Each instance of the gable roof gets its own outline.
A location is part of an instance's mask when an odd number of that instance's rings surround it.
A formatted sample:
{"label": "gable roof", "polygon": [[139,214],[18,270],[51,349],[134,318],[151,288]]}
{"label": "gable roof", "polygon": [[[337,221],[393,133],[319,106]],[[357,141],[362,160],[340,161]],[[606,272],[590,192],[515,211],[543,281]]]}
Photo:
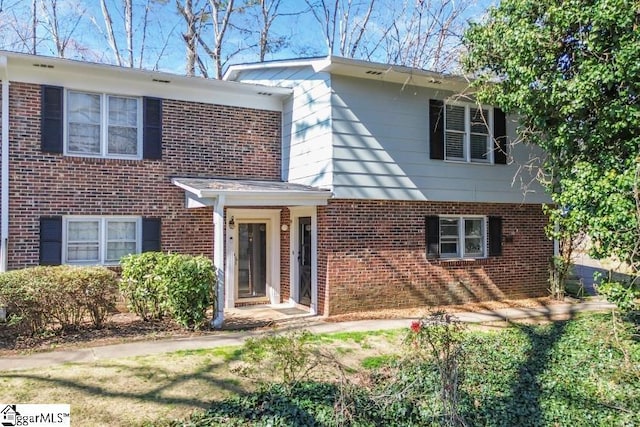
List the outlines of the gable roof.
{"label": "gable roof", "polygon": [[297,68],[310,67],[316,72],[325,72],[335,75],[390,82],[414,86],[443,88],[461,91],[468,87],[470,81],[463,76],[436,72],[409,67],[334,56],[321,57],[274,61],[233,65],[228,68],[223,77],[224,80],[235,81],[239,80],[243,71],[267,69]]}

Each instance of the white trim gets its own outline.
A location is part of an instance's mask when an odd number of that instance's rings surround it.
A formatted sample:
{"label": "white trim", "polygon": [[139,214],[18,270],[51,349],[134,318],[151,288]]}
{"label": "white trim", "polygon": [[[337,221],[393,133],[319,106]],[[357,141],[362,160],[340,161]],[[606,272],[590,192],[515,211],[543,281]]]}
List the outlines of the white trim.
{"label": "white trim", "polygon": [[7,63],[7,58],[4,56],[0,56],[0,66],[2,82],[2,113],[1,122],[2,126],[1,145],[1,162],[0,187],[1,191],[0,210],[1,214],[0,221],[0,273],[8,270],[8,247],[9,225],[9,127],[10,126],[9,119],[9,87]]}
{"label": "white trim", "polygon": [[[70,87],[64,88],[63,115],[63,153],[65,156],[116,159],[141,160],[143,157],[143,106],[141,97],[132,96],[106,92],[101,92],[80,90]],[[70,92],[91,95],[96,95],[100,97],[100,154],[92,153],[70,152],[68,148],[69,138],[69,104]],[[125,98],[136,100],[137,128],[136,155],[118,154],[108,154],[109,134],[109,97]]]}
{"label": "white trim", "polygon": [[[267,279],[266,288],[267,300],[272,304],[280,304],[280,209],[241,209],[229,208],[226,213],[226,231],[227,235],[226,244],[225,298],[225,308],[233,308],[238,300],[236,296],[236,276],[238,229],[238,224],[242,222],[265,222],[267,228],[266,232],[267,240]],[[232,230],[229,225],[232,216],[235,224]]]}
{"label": "white trim", "polygon": [[214,237],[213,260],[216,273],[217,283],[216,281],[217,294],[216,311],[212,320],[211,324],[215,329],[220,329],[224,323],[225,291],[226,290],[225,263],[224,240],[225,232],[224,211],[225,201],[224,197],[219,197],[216,201],[214,207],[213,219],[214,227]]}
{"label": "white trim", "polygon": [[[493,121],[494,108],[490,106],[480,105],[472,103],[457,101],[449,101],[445,100],[443,111],[444,160],[449,162],[474,164],[483,165],[491,165],[495,164],[493,144],[493,140],[492,135],[494,134]],[[486,145],[487,155],[487,160],[485,161],[471,158],[471,108],[489,111],[486,118],[485,117],[488,132]],[[464,121],[465,131],[448,130],[447,125],[447,106],[453,106],[464,107]],[[452,157],[447,158],[447,132],[463,134],[463,158]]]}
{"label": "white trim", "polygon": [[[483,259],[488,257],[488,217],[483,215],[439,215],[439,221],[446,220],[458,220],[458,248],[459,254],[446,254],[441,252],[442,237],[441,222],[439,225],[439,234],[438,238],[439,246],[438,250],[440,255],[440,258],[444,260],[479,259]],[[464,222],[468,219],[474,220],[481,219],[482,221],[482,247],[483,253],[479,256],[466,256],[464,248],[465,240],[466,240]]]}
{"label": "white trim", "polygon": [[[109,266],[118,265],[119,262],[106,262],[107,252],[107,223],[123,221],[130,222],[135,221],[136,225],[136,253],[141,253],[142,247],[142,217],[138,216],[97,216],[75,215],[68,215],[63,216],[62,239],[62,263],[69,265],[105,265]],[[97,262],[92,261],[76,262],[67,262],[68,240],[67,234],[69,222],[78,222],[80,221],[97,221],[99,229],[98,232],[98,254],[99,258]]]}
{"label": "white trim", "polygon": [[290,267],[290,304],[298,304],[299,298],[298,292],[299,288],[298,279],[299,281],[298,261],[297,263],[298,251],[299,231],[297,222],[300,217],[311,217],[311,252],[312,263],[311,266],[311,298],[310,313],[314,315],[318,314],[318,299],[317,272],[318,254],[317,245],[318,240],[317,211],[316,207],[289,207],[291,223],[289,226],[290,232],[290,248],[291,250],[289,263]]}
{"label": "white trim", "polygon": [[191,77],[161,72],[136,69],[57,58],[18,53],[14,52],[0,51],[0,55],[7,57],[14,81],[76,88],[80,90],[125,93],[132,96],[146,96],[195,102],[251,108],[274,111],[282,111],[282,100],[292,93],[291,89],[264,86],[195,77]]}

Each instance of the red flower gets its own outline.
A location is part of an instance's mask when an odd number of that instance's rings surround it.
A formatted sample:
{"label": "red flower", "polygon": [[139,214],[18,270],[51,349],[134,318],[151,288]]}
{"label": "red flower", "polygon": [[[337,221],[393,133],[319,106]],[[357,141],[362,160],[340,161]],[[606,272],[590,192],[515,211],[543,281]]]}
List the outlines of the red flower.
{"label": "red flower", "polygon": [[417,321],[413,321],[411,324],[411,330],[416,333],[419,333],[421,329],[421,322]]}

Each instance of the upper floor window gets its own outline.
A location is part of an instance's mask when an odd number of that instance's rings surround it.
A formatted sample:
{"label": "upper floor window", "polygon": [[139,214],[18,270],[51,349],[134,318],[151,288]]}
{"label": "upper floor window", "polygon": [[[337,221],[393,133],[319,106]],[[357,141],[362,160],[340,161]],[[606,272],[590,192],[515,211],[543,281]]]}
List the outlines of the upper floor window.
{"label": "upper floor window", "polygon": [[474,105],[446,104],[445,109],[445,159],[459,161],[489,163],[493,162],[493,152],[491,142],[491,132],[488,124],[491,123],[491,109],[485,108],[479,108]]}
{"label": "upper floor window", "polygon": [[56,86],[42,85],[41,90],[41,148],[43,152],[54,153],[62,153],[73,156],[79,156],[128,159],[147,159],[158,160],[162,159],[163,119],[163,100],[158,98],[125,96],[68,89]]}
{"label": "upper floor window", "polygon": [[431,99],[429,103],[429,159],[455,161],[459,162],[493,164],[507,164],[508,150],[506,131],[506,117],[503,111],[497,108],[479,106],[475,104],[451,102],[447,103],[441,100]]}
{"label": "upper floor window", "polygon": [[83,155],[107,157],[140,158],[142,142],[142,116],[141,99],[138,98],[73,91],[67,91],[66,153],[72,155]]}

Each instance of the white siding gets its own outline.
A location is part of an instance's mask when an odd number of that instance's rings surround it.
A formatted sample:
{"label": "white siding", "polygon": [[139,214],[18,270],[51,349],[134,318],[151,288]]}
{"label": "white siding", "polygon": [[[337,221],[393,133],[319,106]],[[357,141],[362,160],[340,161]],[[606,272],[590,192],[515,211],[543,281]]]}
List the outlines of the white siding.
{"label": "white siding", "polygon": [[238,81],[273,86],[290,87],[294,89],[294,95],[284,103],[283,113],[282,146],[282,180],[289,182],[331,189],[332,183],[331,107],[331,76],[326,73],[315,73],[310,66],[296,67],[271,68],[241,71],[237,78]]}
{"label": "white siding", "polygon": [[[537,184],[530,184],[533,179],[530,173],[521,167],[525,160],[535,156],[528,147],[518,144],[511,150],[515,161],[509,165],[486,165],[448,162],[429,159],[428,99],[443,99],[453,94],[444,91],[369,80],[349,78],[333,75],[332,81],[333,181],[334,196],[338,198],[354,198],[445,201],[537,203],[549,201],[542,190]],[[507,122],[507,132],[512,138],[515,134],[515,124]],[[527,193],[523,189],[521,183],[529,184]]]}

